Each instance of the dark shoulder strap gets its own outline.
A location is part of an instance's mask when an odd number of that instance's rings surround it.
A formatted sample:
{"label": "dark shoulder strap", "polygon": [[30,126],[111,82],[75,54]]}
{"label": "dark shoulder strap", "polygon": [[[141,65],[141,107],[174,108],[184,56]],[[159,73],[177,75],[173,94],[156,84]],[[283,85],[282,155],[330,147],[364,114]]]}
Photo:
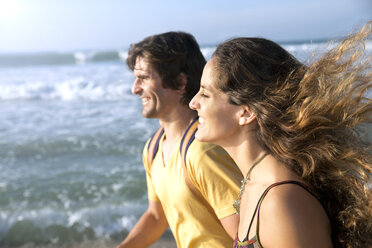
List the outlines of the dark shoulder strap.
{"label": "dark shoulder strap", "polygon": [[[181,157],[184,164],[186,161],[186,156],[187,150],[190,145],[194,139],[197,129],[198,121],[197,123],[198,118],[195,118],[191,124],[188,127],[181,140],[180,151]],[[160,139],[164,133],[164,129],[163,128],[159,128],[154,134],[151,138],[148,144],[147,151],[148,149],[148,157],[147,159],[148,163],[148,167],[150,170],[152,163],[152,162],[156,155],[158,151]]]}
{"label": "dark shoulder strap", "polygon": [[194,140],[195,138],[195,134],[197,130],[198,123],[198,118],[195,118],[192,122],[188,127],[183,136],[181,140],[180,147],[180,153],[182,160],[183,163],[186,164],[186,154],[189,147]]}
{"label": "dark shoulder strap", "polygon": [[261,196],[257,204],[254,212],[252,216],[251,220],[245,240],[248,240],[248,237],[253,221],[256,214],[257,213],[256,235],[256,237],[259,242],[259,211],[262,203],[265,197],[270,190],[275,187],[280,185],[287,184],[295,184],[300,186],[310,193],[311,194],[316,198],[317,198],[309,189],[306,185],[300,182],[291,180],[287,180],[289,181],[283,181],[272,184],[268,187],[266,189]]}
{"label": "dark shoulder strap", "polygon": [[190,190],[193,194],[208,210],[208,211],[218,219],[218,218],[215,214],[215,212],[208,202],[203,196],[200,191],[195,185],[192,181],[189,174],[186,161],[186,154],[188,150],[189,147],[194,140],[195,138],[195,134],[197,130],[198,123],[198,117],[196,117],[188,127],[186,131],[181,140],[180,147],[180,154],[182,161],[182,166],[185,178],[185,181]]}
{"label": "dark shoulder strap", "polygon": [[[186,183],[190,190],[196,198],[203,203],[210,212],[215,215],[215,213],[213,209],[202,195],[199,190],[192,181],[189,175],[187,167],[186,159],[186,155],[189,147],[195,139],[195,134],[197,130],[198,123],[198,117],[196,117],[188,127],[183,136],[181,140],[180,147],[180,154],[182,162],[182,167],[184,174]],[[164,129],[160,128],[153,136],[149,142],[148,147],[148,167],[150,170],[152,162],[155,157],[158,150],[160,140],[164,132]]]}
{"label": "dark shoulder strap", "polygon": [[155,157],[159,147],[159,143],[162,136],[164,132],[164,130],[163,128],[159,128],[152,137],[149,142],[147,149],[148,149],[148,153],[147,160],[148,166],[147,166],[149,171],[152,171],[150,170],[151,168],[152,162]]}

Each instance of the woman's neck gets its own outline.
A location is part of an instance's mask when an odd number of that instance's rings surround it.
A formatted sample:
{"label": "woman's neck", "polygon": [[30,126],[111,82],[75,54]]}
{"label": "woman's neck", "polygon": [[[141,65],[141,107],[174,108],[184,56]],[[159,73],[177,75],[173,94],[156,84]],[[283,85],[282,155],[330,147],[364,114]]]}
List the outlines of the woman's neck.
{"label": "woman's neck", "polygon": [[233,159],[241,171],[244,176],[246,175],[249,169],[259,158],[263,156],[266,152],[260,144],[256,140],[255,134],[252,134],[248,137],[240,136],[241,138],[235,139],[235,143],[225,144],[220,144],[229,154]]}

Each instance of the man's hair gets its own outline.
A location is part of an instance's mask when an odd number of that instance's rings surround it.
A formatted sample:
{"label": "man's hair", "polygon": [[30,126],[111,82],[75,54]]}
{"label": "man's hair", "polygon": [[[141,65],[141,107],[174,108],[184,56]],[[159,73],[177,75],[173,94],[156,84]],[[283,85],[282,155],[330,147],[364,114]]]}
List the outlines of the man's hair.
{"label": "man's hair", "polygon": [[180,89],[183,85],[180,76],[181,72],[187,77],[187,81],[181,101],[182,104],[187,105],[198,91],[200,86],[200,80],[204,66],[206,62],[194,37],[190,34],[183,32],[168,32],[147,37],[140,42],[131,45],[128,52],[127,65],[133,71],[138,57],[145,59],[160,76],[163,88],[170,88],[176,90]]}

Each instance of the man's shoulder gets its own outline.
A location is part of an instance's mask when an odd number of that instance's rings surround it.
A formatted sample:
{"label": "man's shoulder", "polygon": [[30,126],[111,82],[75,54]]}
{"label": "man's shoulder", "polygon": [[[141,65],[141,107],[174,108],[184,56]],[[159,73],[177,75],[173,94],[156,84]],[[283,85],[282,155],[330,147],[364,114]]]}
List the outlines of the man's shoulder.
{"label": "man's shoulder", "polygon": [[222,150],[224,151],[220,146],[213,144],[205,142],[202,142],[195,139],[190,145],[188,149],[188,152],[193,153],[193,152],[200,153],[207,152],[211,150]]}
{"label": "man's shoulder", "polygon": [[[192,174],[196,181],[198,185],[205,185],[211,183],[213,184],[216,183],[219,185],[224,185],[227,187],[233,187],[236,191],[236,193],[234,189],[234,195],[238,192],[239,187],[239,183],[242,178],[241,173],[239,169],[233,160],[225,150],[221,147],[217,145],[204,142],[194,141],[189,150],[186,156],[188,171]],[[213,182],[212,183],[211,178],[218,178],[218,180]]]}
{"label": "man's shoulder", "polygon": [[148,147],[152,137],[151,137],[149,138],[148,138],[144,146],[143,147],[143,155],[146,155],[147,157],[148,150],[149,148]]}
{"label": "man's shoulder", "polygon": [[226,151],[221,147],[217,145],[205,142],[201,142],[196,140],[194,140],[189,147],[186,156],[190,159],[199,161],[201,159],[206,158],[216,160],[224,159],[225,160],[232,160]]}

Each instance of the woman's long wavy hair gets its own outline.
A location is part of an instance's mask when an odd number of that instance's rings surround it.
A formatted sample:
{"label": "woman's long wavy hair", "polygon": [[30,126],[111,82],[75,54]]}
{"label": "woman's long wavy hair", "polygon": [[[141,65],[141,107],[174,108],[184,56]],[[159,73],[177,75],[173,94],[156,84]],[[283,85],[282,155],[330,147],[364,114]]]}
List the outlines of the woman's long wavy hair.
{"label": "woman's long wavy hair", "polygon": [[371,144],[361,126],[371,129],[372,103],[371,99],[372,75],[371,53],[365,50],[365,44],[370,38],[372,30],[372,22],[365,25],[361,31],[348,37],[309,66],[303,65],[277,44],[269,40],[258,38],[238,38],[225,42],[218,46],[213,56],[218,76],[217,87],[229,96],[230,103],[249,106],[256,114],[258,126],[257,139],[266,150],[303,178],[316,193],[328,214],[332,225],[332,240],[335,247],[372,247],[372,186],[371,182],[372,168],[372,159]]}

